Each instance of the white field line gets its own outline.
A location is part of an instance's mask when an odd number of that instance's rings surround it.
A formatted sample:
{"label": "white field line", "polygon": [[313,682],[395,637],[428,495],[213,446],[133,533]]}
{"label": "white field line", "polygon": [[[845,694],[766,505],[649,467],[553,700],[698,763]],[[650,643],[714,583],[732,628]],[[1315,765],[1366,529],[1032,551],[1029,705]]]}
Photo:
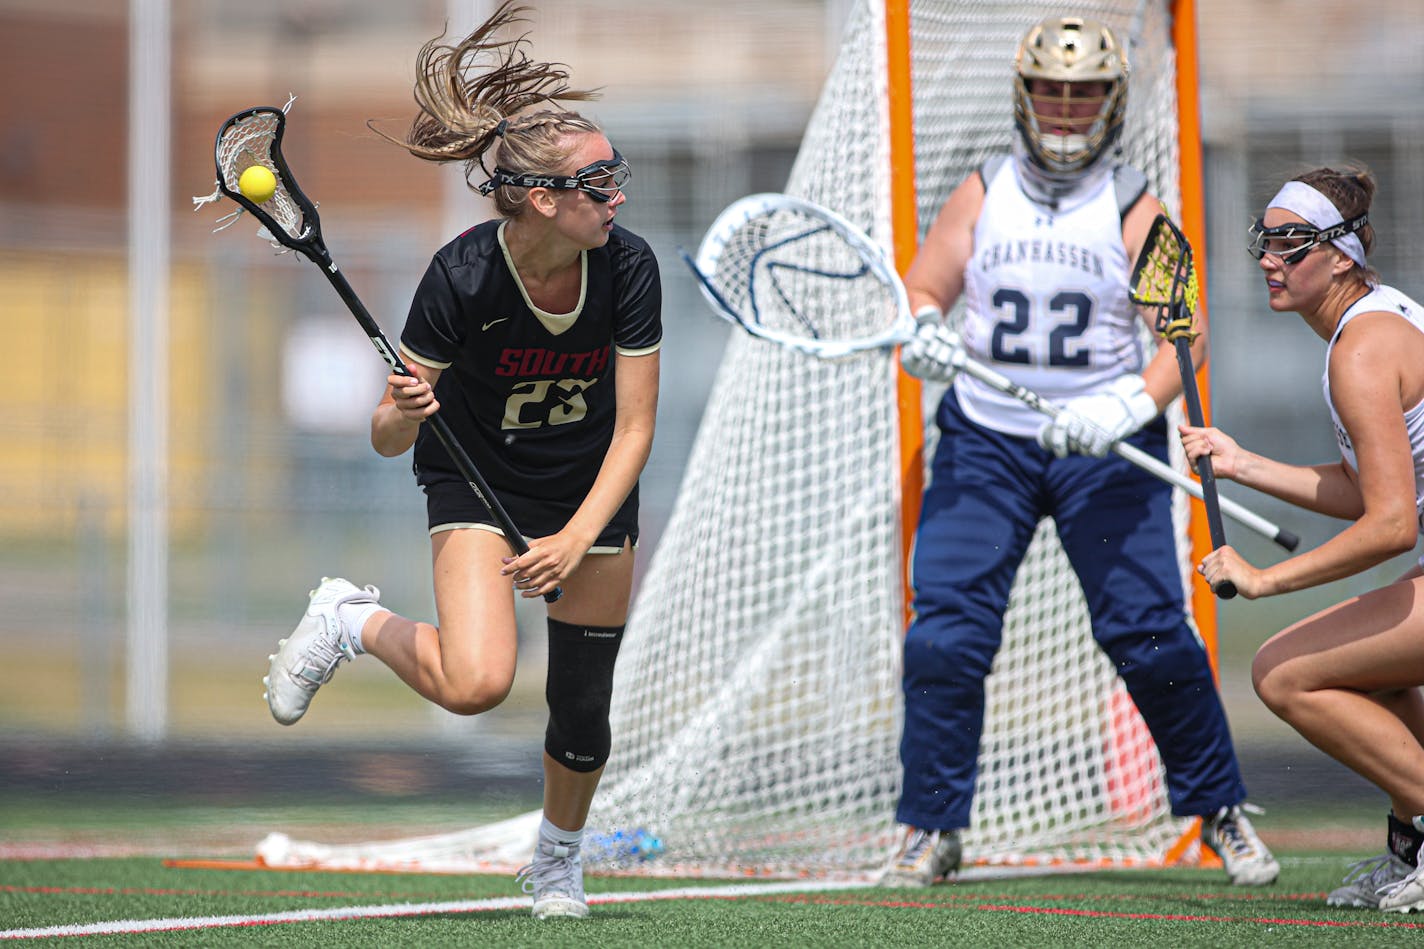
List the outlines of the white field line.
{"label": "white field line", "polygon": [[[124,934],[216,928],[274,925],[331,920],[408,917],[441,914],[473,913],[525,908],[532,906],[530,897],[506,897],[477,900],[393,904],[289,911],[267,914],[120,920],[24,929],[0,930],[0,940],[12,940],[109,934]],[[750,897],[786,893],[859,889],[872,885],[866,881],[791,881],[786,882],[743,884],[715,887],[694,887],[591,895],[587,901],[593,905],[684,899],[704,899]]]}

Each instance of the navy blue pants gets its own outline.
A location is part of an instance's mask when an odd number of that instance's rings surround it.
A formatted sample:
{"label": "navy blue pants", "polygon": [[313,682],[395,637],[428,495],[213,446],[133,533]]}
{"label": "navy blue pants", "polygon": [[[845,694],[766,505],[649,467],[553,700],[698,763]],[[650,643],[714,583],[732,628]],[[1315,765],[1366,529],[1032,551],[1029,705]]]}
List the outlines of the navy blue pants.
{"label": "navy blue pants", "polygon": [[[1001,642],[1004,613],[1015,574],[1040,519],[1050,515],[1086,598],[1095,639],[1113,663],[1148,726],[1163,760],[1172,812],[1179,816],[1207,815],[1245,800],[1245,789],[1208,657],[1187,621],[1171,516],[1171,487],[1111,453],[1103,460],[1074,454],[1059,460],[1030,438],[1017,438],[986,429],[965,418],[951,390],[941,403],[936,420],[941,433],[920,518],[912,563],[915,618],[906,635],[903,666],[905,720],[901,746],[904,783],[896,820],[918,828],[945,830],[969,826],[984,713],[984,682]],[[1166,422],[1159,418],[1128,441],[1166,462]]]}

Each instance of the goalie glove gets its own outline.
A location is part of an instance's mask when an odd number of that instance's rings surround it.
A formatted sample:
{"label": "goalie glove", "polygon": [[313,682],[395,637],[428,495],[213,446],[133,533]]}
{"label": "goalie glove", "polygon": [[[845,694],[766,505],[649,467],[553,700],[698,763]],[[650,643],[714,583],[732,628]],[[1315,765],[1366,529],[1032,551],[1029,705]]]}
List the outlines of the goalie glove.
{"label": "goalie glove", "polygon": [[925,305],[916,312],[917,326],[915,336],[903,345],[901,351],[901,366],[908,374],[927,381],[950,382],[957,373],[962,350],[959,335],[943,323],[943,311],[932,305]]}
{"label": "goalie glove", "polygon": [[1116,378],[1105,391],[1072,399],[1065,404],[1057,416],[1043,425],[1038,434],[1038,442],[1060,459],[1073,452],[1100,458],[1105,456],[1113,444],[1137,431],[1159,413],[1156,403],[1146,391],[1141,375],[1127,374]]}

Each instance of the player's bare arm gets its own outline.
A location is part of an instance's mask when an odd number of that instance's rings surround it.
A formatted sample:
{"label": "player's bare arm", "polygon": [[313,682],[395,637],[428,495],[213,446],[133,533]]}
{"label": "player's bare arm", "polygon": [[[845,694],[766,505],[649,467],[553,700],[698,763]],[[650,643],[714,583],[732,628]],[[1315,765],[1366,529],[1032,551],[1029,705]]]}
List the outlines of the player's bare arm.
{"label": "player's bare arm", "polygon": [[912,313],[930,304],[947,313],[962,293],[964,284],[963,271],[973,252],[973,232],[984,200],[985,186],[978,173],[968,177],[956,187],[941,209],[905,277],[905,286]]}
{"label": "player's bare arm", "polygon": [[394,374],[387,377],[387,387],[382,399],[373,412],[371,426],[371,442],[374,449],[384,457],[396,457],[413,447],[420,422],[434,414],[440,406],[433,393],[434,386],[441,374],[441,370],[411,362],[407,367],[416,378]]}
{"label": "player's bare arm", "polygon": [[617,407],[612,439],[593,486],[566,529],[583,532],[594,538],[626,498],[639,476],[649,456],[654,433],[659,387],[660,353],[653,352],[634,356],[619,354],[616,358]]}
{"label": "player's bare arm", "polygon": [[[1360,503],[1353,479],[1344,473],[1342,464],[1304,466],[1287,464],[1259,455],[1240,446],[1232,437],[1215,427],[1197,427],[1182,423],[1178,429],[1188,463],[1192,465],[1203,455],[1210,457],[1217,478],[1231,480],[1301,507],[1334,516],[1349,517],[1349,509],[1359,513]],[[1317,501],[1328,496],[1337,497],[1340,508],[1323,511]],[[1333,489],[1325,485],[1334,482]]]}

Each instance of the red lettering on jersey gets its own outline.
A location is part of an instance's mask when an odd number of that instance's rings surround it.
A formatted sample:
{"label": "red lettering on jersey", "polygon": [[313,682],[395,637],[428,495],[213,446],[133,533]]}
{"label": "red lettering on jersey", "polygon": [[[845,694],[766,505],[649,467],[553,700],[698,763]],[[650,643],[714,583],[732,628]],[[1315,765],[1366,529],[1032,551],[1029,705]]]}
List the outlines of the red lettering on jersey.
{"label": "red lettering on jersey", "polygon": [[605,346],[597,350],[579,353],[565,353],[539,348],[506,348],[500,352],[495,372],[495,376],[550,377],[572,374],[587,374],[605,371],[609,361],[610,347]]}
{"label": "red lettering on jersey", "polygon": [[523,355],[520,361],[518,375],[523,376],[541,375],[541,365],[546,351],[538,348],[523,349]]}

